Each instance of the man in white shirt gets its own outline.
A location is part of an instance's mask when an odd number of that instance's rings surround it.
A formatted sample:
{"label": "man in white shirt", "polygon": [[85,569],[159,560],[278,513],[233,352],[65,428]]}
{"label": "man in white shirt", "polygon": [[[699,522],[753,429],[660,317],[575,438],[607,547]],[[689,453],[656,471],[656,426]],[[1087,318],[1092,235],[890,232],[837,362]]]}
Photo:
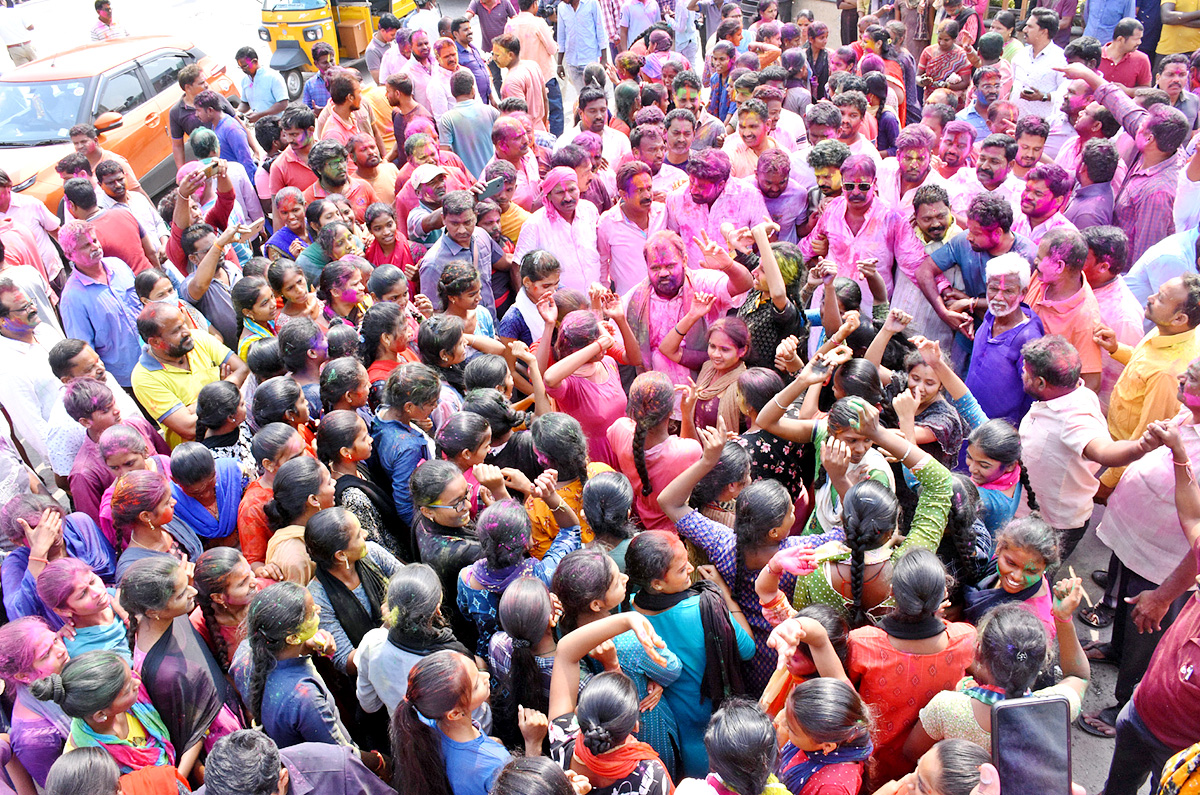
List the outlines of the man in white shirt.
{"label": "man in white shirt", "polygon": [[36,59],[36,54],[32,45],[32,38],[30,33],[33,29],[34,25],[30,23],[24,13],[13,7],[0,6],[0,40],[6,45],[8,53],[14,65],[18,66]]}
{"label": "man in white shirt", "polygon": [[12,179],[4,170],[0,168],[0,220],[10,219],[33,237],[48,280],[55,282],[60,287],[66,277],[59,252],[51,238],[56,238],[60,223],[58,219],[40,200],[12,191]]}
{"label": "man in white shirt", "polygon": [[36,306],[10,278],[0,275],[0,369],[5,375],[0,381],[0,401],[11,417],[16,435],[26,450],[43,460],[47,460],[46,435],[47,421],[54,403],[58,399],[60,383],[54,376],[48,362],[49,350],[63,338],[61,333],[41,320]]}
{"label": "man in white shirt", "polygon": [[1025,183],[1012,174],[1012,166],[1017,154],[1017,143],[1010,135],[994,134],[989,136],[981,143],[977,166],[974,170],[961,169],[947,181],[947,189],[951,198],[953,214],[961,227],[965,228],[968,205],[975,196],[983,192],[997,192],[1010,202],[1015,217],[1021,213],[1020,202]]}
{"label": "man in white shirt", "polygon": [[575,136],[584,131],[590,131],[600,136],[602,140],[602,156],[608,163],[610,168],[615,168],[623,155],[628,154],[631,150],[631,145],[628,137],[607,124],[608,118],[607,96],[603,90],[592,86],[588,86],[579,92],[578,103],[581,119],[580,123],[569,129],[558,140],[557,145],[559,149],[573,142]]}
{"label": "man in white shirt", "polygon": [[[104,161],[97,167],[95,175],[102,190],[99,200],[100,207],[104,210],[120,205],[125,207],[131,211],[141,226],[153,240],[161,258],[170,235],[170,231],[155,207],[140,193],[128,191],[125,182],[125,175],[119,164],[112,161]],[[256,200],[254,206],[260,205]]]}
{"label": "man in white shirt", "polygon": [[1026,47],[1013,58],[1013,85],[1011,100],[1019,106],[1021,116],[1032,114],[1048,120],[1061,104],[1067,81],[1055,68],[1066,66],[1066,60],[1062,48],[1053,43],[1053,38],[1059,31],[1059,17],[1054,11],[1043,8],[1036,8],[1030,14],[1025,26]]}

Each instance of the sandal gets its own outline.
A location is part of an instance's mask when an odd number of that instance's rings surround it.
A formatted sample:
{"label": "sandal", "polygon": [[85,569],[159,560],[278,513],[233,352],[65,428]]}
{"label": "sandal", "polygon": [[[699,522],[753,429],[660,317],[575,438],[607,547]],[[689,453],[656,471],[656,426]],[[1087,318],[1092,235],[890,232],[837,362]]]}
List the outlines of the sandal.
{"label": "sandal", "polygon": [[1114,706],[1106,708],[1095,713],[1081,714],[1076,721],[1076,725],[1083,731],[1091,735],[1105,739],[1114,739],[1116,734],[1115,723],[1119,710]]}
{"label": "sandal", "polygon": [[1082,649],[1090,662],[1108,664],[1116,666],[1120,665],[1120,660],[1113,655],[1113,648],[1111,642],[1099,641],[1092,641],[1082,646]]}
{"label": "sandal", "polygon": [[1077,613],[1077,618],[1086,625],[1097,629],[1101,629],[1107,627],[1112,624],[1115,616],[1115,609],[1107,606],[1101,603],[1089,608],[1084,608]]}

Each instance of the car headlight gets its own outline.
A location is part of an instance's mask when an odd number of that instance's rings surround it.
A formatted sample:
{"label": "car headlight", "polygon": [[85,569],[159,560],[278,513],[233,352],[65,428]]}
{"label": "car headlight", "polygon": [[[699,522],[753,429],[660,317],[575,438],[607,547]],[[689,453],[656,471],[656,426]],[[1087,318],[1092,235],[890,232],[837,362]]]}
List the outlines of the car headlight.
{"label": "car headlight", "polygon": [[264,27],[260,27],[258,30],[258,34],[259,38],[265,42],[270,42],[270,34],[268,30]]}
{"label": "car headlight", "polygon": [[35,183],[36,179],[36,175],[35,175],[22,182],[12,187],[12,190],[19,192],[27,189]]}
{"label": "car headlight", "polygon": [[314,42],[318,40],[322,37],[322,27],[318,25],[305,28],[303,31],[303,39],[308,42]]}

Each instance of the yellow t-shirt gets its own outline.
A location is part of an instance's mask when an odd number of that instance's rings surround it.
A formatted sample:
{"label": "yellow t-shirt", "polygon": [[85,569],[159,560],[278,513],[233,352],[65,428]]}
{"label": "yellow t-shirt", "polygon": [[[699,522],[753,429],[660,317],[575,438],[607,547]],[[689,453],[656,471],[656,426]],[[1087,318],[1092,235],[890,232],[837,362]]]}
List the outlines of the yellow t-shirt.
{"label": "yellow t-shirt", "polygon": [[503,236],[515,242],[518,240],[522,226],[531,214],[526,210],[514,202],[510,202],[508,210],[502,214],[500,218],[501,230]]}
{"label": "yellow t-shirt", "polygon": [[[1157,50],[1158,55],[1181,53],[1190,54],[1200,47],[1200,28],[1196,28],[1179,25],[1171,25],[1163,24]],[[1200,0],[1174,0],[1175,11],[1185,13],[1200,11]],[[1165,3],[1172,0],[1164,0]]]}
{"label": "yellow t-shirt", "polygon": [[177,410],[194,404],[200,391],[205,385],[220,380],[220,367],[233,352],[206,332],[193,331],[194,348],[187,354],[189,371],[160,363],[144,350],[131,375],[132,388],[138,400],[159,423],[167,443],[173,448],[183,441],[181,437],[168,429],[164,422],[165,418]]}

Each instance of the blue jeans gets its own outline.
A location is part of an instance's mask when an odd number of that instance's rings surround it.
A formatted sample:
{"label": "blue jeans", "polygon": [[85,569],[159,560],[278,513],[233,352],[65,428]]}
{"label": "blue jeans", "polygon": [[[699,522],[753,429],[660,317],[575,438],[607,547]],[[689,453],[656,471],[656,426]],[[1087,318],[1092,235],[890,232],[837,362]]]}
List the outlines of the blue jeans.
{"label": "blue jeans", "polygon": [[557,76],[551,76],[546,84],[548,96],[549,131],[557,137],[562,135],[564,131],[564,116],[562,94]]}
{"label": "blue jeans", "polygon": [[1103,795],[1135,795],[1149,776],[1151,793],[1156,792],[1163,767],[1169,758],[1182,749],[1169,747],[1156,738],[1143,723],[1131,699],[1122,709],[1117,719],[1115,747]]}

